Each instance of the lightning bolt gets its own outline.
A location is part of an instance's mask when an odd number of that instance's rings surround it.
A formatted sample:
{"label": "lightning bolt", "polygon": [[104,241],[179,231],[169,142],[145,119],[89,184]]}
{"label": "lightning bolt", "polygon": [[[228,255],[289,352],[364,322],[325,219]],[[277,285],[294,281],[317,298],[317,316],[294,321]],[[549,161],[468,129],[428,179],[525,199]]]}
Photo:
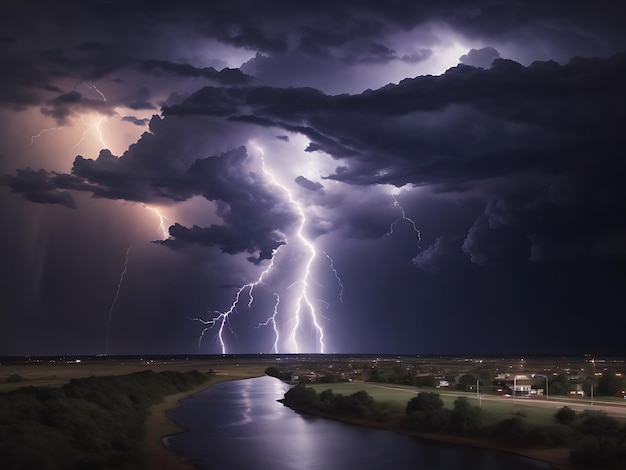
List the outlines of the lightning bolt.
{"label": "lightning bolt", "polygon": [[84,117],[79,118],[86,127],[81,137],[77,143],[72,146],[72,151],[78,151],[78,147],[82,144],[88,134],[91,130],[95,130],[98,139],[103,148],[108,148],[107,144],[103,141],[103,135],[101,127],[102,123],[107,121],[106,117],[100,116],[95,124],[91,124],[86,121]]}
{"label": "lightning bolt", "polygon": [[[310,285],[311,270],[318,253],[312,242],[308,240],[304,233],[304,229],[307,223],[306,215],[303,208],[286,186],[279,182],[266,165],[264,152],[262,148],[254,146],[260,157],[261,167],[263,172],[271,184],[281,189],[299,217],[299,221],[295,234],[306,254],[304,264],[298,279],[286,288],[299,287],[296,299],[294,312],[290,319],[291,327],[287,336],[289,348],[297,354],[300,350],[298,335],[303,317],[307,311],[316,335],[320,354],[325,352],[324,334],[315,305],[311,300]],[[251,307],[254,300],[253,294],[255,287],[263,283],[264,279],[273,268],[280,251],[286,244],[276,249],[272,255],[271,262],[255,281],[243,285],[237,289],[234,299],[227,310],[211,312],[215,315],[210,320],[197,317],[187,319],[199,322],[205,326],[197,340],[200,347],[207,332],[214,327],[218,327],[217,337],[223,354],[226,354],[226,345],[224,339],[224,331],[227,326],[234,335],[230,325],[230,316],[237,312],[237,307],[242,301],[242,297],[246,292],[248,296],[247,307]],[[276,300],[272,314],[263,322],[258,324],[257,328],[271,325],[274,332],[274,338],[273,349],[277,354],[281,337],[277,321],[279,313],[280,297],[275,292]],[[331,263],[331,267],[341,287],[343,294],[343,285],[330,257],[326,255]]]}
{"label": "lightning bolt", "polygon": [[[80,120],[86,127],[81,137],[76,144],[71,147],[71,151],[76,151],[80,145],[85,139],[90,131],[93,129],[97,133],[97,137],[103,148],[109,148],[104,141],[103,132],[101,128],[102,123],[108,121],[104,116],[99,116],[98,120],[94,125],[86,121],[84,116],[80,116]],[[64,126],[57,127],[45,128],[41,130],[36,134],[31,136],[30,146],[32,146],[35,140],[41,137],[45,133],[62,129]],[[92,84],[88,89],[94,90],[102,99],[102,101],[107,102],[107,98],[95,84]]]}
{"label": "lightning bolt", "polygon": [[310,299],[309,290],[309,282],[311,267],[317,255],[315,247],[305,236],[303,231],[307,221],[305,213],[302,207],[294,198],[290,190],[285,186],[277,181],[275,177],[267,168],[265,163],[264,152],[262,148],[256,147],[260,155],[261,164],[264,173],[274,185],[282,189],[287,196],[288,201],[294,208],[300,217],[300,221],[296,233],[297,237],[308,252],[308,257],[302,274],[300,280],[295,282],[300,284],[301,289],[296,304],[293,320],[294,325],[289,336],[289,342],[294,352],[299,353],[299,346],[297,340],[297,335],[300,325],[302,311],[304,306],[308,309],[314,328],[317,333],[320,349],[320,353],[324,354],[324,332],[319,322],[315,307]]}
{"label": "lightning bolt", "polygon": [[127,270],[130,252],[132,248],[132,244],[127,250],[123,267],[117,287],[116,294],[111,305],[109,309],[108,322],[106,338],[105,349],[105,355],[108,354],[110,333],[112,318],[113,309],[118,301],[122,284],[123,284],[124,276]]}
{"label": "lightning bolt", "polygon": [[38,134],[31,136],[31,140],[30,145],[32,146],[35,140],[42,136],[43,134],[48,132],[58,130],[62,128],[60,127],[54,127],[50,128],[45,128],[40,131],[39,132]]}
{"label": "lightning bolt", "polygon": [[103,93],[99,90],[95,84],[92,84],[89,88],[94,90],[100,95],[104,102],[107,102],[107,99]]}
{"label": "lightning bolt", "polygon": [[[90,124],[86,122],[84,117],[80,118],[81,122],[86,126],[87,126],[82,135],[80,139],[72,148],[73,151],[78,149],[79,146],[85,139],[90,130],[94,129],[96,131],[98,139],[103,148],[109,148],[106,144],[103,139],[103,135],[102,130],[100,127],[103,122],[107,122],[106,118],[102,116],[99,116],[98,121],[94,124]],[[107,99],[103,93],[99,90],[95,84],[93,84],[88,88],[95,90],[100,96],[104,102],[107,102]]]}
{"label": "lightning bolt", "polygon": [[268,326],[271,322],[275,335],[275,340],[273,346],[274,353],[278,353],[278,343],[280,338],[280,334],[277,326],[276,319],[278,315],[278,309],[280,302],[280,298],[278,294],[274,293],[276,300],[274,307],[273,314],[264,322],[258,323],[257,328],[264,326]]}
{"label": "lightning bolt", "polygon": [[421,251],[420,241],[421,243],[421,233],[417,227],[415,222],[412,218],[407,217],[404,209],[400,204],[395,194],[391,194],[394,201],[394,205],[400,209],[401,213],[401,217],[399,217],[391,223],[389,231],[386,234],[386,236],[390,236],[394,232],[394,227],[400,220],[408,221],[411,225],[417,237],[417,246]]}
{"label": "lightning bolt", "polygon": [[[218,339],[222,350],[222,354],[226,354],[226,347],[223,336],[225,326],[229,323],[229,318],[233,313],[237,312],[237,306],[241,299],[242,293],[247,290],[248,292],[248,301],[247,305],[250,309],[254,300],[253,291],[256,286],[262,283],[264,278],[273,268],[275,256],[280,249],[280,247],[274,251],[270,263],[266,269],[259,276],[256,281],[242,285],[236,292],[235,297],[229,308],[225,311],[213,311],[217,315],[207,321],[197,317],[187,319],[199,322],[206,325],[198,339],[198,346],[200,347],[206,332],[215,326],[219,324],[218,335]],[[229,328],[232,334],[234,334],[233,330]],[[275,341],[275,344],[278,340],[278,335]]]}
{"label": "lightning bolt", "polygon": [[159,225],[157,229],[159,231],[160,231],[163,237],[162,239],[165,240],[169,238],[169,232],[168,227],[167,227],[165,222],[169,221],[169,219],[163,215],[161,214],[159,210],[153,207],[144,205],[144,207],[149,209],[155,213],[159,219]]}
{"label": "lightning bolt", "polygon": [[327,258],[328,259],[330,264],[330,268],[332,271],[336,279],[338,284],[340,287],[339,298],[341,303],[343,303],[343,298],[344,286],[340,277],[337,270],[335,269],[334,264],[334,260],[327,254],[329,253],[324,252],[324,254]]}

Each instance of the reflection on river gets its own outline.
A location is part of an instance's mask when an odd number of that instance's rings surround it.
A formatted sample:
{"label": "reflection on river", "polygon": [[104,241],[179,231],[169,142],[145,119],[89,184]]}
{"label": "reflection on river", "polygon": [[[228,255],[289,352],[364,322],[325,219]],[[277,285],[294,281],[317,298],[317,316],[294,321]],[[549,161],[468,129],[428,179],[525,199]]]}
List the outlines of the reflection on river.
{"label": "reflection on river", "polygon": [[166,438],[166,444],[187,457],[200,467],[215,470],[243,469],[270,470],[300,470],[313,469],[328,470],[355,469],[434,470],[466,468],[476,470],[536,470],[549,468],[547,464],[506,454],[415,439],[390,432],[349,425],[331,420],[301,415],[277,402],[290,386],[272,377],[261,377],[253,379],[221,383],[183,401],[180,407],[167,413],[169,417],[190,431]]}

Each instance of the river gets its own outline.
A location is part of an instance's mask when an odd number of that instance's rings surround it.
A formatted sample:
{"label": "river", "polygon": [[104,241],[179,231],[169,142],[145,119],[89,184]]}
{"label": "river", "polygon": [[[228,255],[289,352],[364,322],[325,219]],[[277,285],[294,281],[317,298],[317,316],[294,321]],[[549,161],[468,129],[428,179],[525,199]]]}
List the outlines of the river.
{"label": "river", "polygon": [[167,413],[169,417],[190,431],[165,438],[166,445],[188,458],[200,468],[215,470],[341,470],[345,469],[372,470],[384,468],[396,470],[441,470],[465,468],[475,470],[549,470],[548,464],[503,453],[416,439],[391,432],[350,425],[331,420],[299,414],[277,402],[290,387],[276,378],[265,377],[221,383],[182,401],[180,407]]}

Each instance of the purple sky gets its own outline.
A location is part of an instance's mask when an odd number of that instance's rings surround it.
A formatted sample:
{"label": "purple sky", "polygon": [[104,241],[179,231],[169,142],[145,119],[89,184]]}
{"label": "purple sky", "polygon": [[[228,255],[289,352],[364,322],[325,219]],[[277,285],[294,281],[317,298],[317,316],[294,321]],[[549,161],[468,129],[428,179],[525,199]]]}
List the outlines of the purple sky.
{"label": "purple sky", "polygon": [[5,2],[0,8],[0,157],[1,239],[0,354],[269,353],[273,352],[529,354],[625,353],[626,309],[626,204],[623,124],[626,120],[626,38],[623,2],[549,1],[396,1],[291,2],[113,1]]}

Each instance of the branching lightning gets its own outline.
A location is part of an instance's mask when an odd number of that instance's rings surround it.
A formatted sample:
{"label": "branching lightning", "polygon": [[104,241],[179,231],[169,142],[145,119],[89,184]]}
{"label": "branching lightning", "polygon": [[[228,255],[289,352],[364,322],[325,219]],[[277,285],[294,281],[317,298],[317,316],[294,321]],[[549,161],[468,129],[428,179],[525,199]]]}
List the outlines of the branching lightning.
{"label": "branching lightning", "polygon": [[394,206],[398,207],[401,212],[401,216],[396,219],[391,223],[389,231],[386,234],[386,236],[390,236],[394,231],[394,227],[400,220],[408,221],[411,225],[417,237],[417,246],[421,251],[420,241],[421,243],[421,233],[417,227],[416,222],[412,219],[406,216],[405,210],[400,204],[395,194],[391,194],[394,201]]}
{"label": "branching lightning", "polygon": [[107,330],[105,348],[105,354],[108,354],[110,333],[111,326],[112,320],[112,316],[113,310],[117,302],[118,302],[121,288],[128,265],[130,252],[132,248],[132,244],[127,250],[123,267],[117,287],[115,296],[109,310]]}
{"label": "branching lightning", "polygon": [[[235,297],[228,310],[224,311],[214,311],[215,316],[208,320],[206,320],[196,317],[188,319],[199,322],[206,326],[203,330],[198,340],[198,345],[201,346],[205,333],[216,325],[219,325],[218,334],[218,339],[222,350],[222,354],[226,354],[226,347],[223,336],[224,331],[224,327],[228,324],[230,315],[237,312],[237,306],[240,301],[242,293],[246,290],[248,291],[248,307],[251,307],[254,300],[253,291],[255,287],[263,282],[264,278],[272,269],[274,265],[274,257],[281,247],[273,252],[271,261],[267,268],[263,271],[256,281],[242,285],[236,292]],[[278,340],[278,336],[274,343],[276,344]],[[234,333],[231,328],[231,332]]]}
{"label": "branching lightning", "polygon": [[294,314],[293,323],[294,323],[289,336],[289,342],[293,350],[298,353],[300,349],[297,340],[297,334],[299,329],[303,307],[308,309],[314,327],[317,333],[320,347],[320,353],[324,353],[324,332],[319,322],[315,307],[310,299],[309,286],[309,281],[311,270],[311,266],[317,255],[315,247],[305,236],[303,232],[307,221],[305,213],[302,207],[294,198],[290,190],[285,186],[277,181],[275,177],[267,168],[265,162],[263,149],[257,147],[257,151],[259,152],[263,171],[273,184],[284,191],[290,204],[294,207],[300,218],[300,222],[296,232],[296,236],[305,247],[308,252],[308,258],[299,282],[301,288],[298,297]]}
{"label": "branching lightning", "polygon": [[[71,148],[72,151],[76,151],[86,138],[89,132],[93,129],[96,133],[98,139],[103,148],[109,148],[104,141],[103,133],[101,127],[102,123],[108,120],[103,116],[99,115],[95,123],[88,123],[84,115],[79,118],[82,123],[86,126],[80,138]],[[63,126],[57,127],[45,128],[41,130],[36,134],[31,136],[31,140],[30,144],[33,145],[34,141],[41,137],[45,133],[52,131],[63,129]],[[102,101],[107,102],[107,98],[95,84],[92,84],[88,89],[93,90],[102,98]]]}
{"label": "branching lightning", "polygon": [[[289,350],[298,353],[301,349],[298,339],[304,315],[308,314],[312,327],[315,332],[320,354],[325,352],[324,330],[320,322],[320,317],[312,300],[310,282],[312,266],[317,256],[317,251],[314,245],[305,235],[304,231],[307,221],[305,211],[301,205],[294,197],[288,187],[279,182],[275,176],[266,165],[263,148],[254,146],[260,157],[262,171],[271,184],[281,189],[290,205],[294,208],[299,217],[299,222],[296,229],[295,235],[306,254],[305,260],[298,279],[286,288],[298,286],[298,291],[293,312],[288,318],[289,330],[286,336]],[[224,330],[227,326],[230,330],[230,316],[235,313],[244,293],[247,292],[248,298],[247,307],[251,307],[254,301],[253,291],[256,286],[263,283],[264,279],[274,267],[276,258],[281,250],[285,245],[281,245],[273,254],[270,263],[255,281],[243,285],[237,289],[234,299],[227,311],[214,311],[214,316],[207,320],[197,317],[188,319],[202,323],[205,327],[198,340],[199,347],[207,331],[218,326],[217,337],[223,354],[227,353],[224,338]],[[265,321],[258,324],[257,328],[271,325],[274,332],[273,351],[278,353],[281,336],[278,324],[280,298],[278,294],[274,293],[276,300],[272,314]],[[342,301],[343,285],[330,257],[326,254],[333,272],[341,288],[340,298]]]}

